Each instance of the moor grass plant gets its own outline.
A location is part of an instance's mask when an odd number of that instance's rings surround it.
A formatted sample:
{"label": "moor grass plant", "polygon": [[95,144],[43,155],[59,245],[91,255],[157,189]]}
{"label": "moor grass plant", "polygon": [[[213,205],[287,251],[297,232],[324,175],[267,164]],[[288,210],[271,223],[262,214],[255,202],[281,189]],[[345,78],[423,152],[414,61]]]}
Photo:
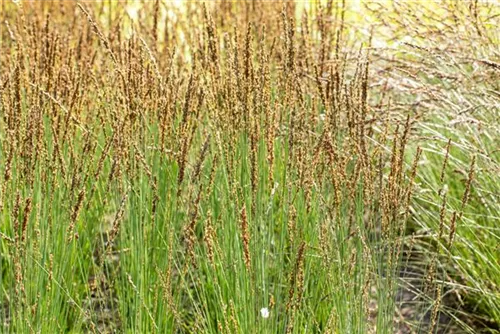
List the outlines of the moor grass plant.
{"label": "moor grass plant", "polygon": [[158,1],[46,2],[22,1],[1,2],[0,96],[0,333],[361,333],[433,333],[495,331],[500,323],[499,209],[498,94],[498,34],[492,22],[499,19],[498,6],[479,3],[443,3],[439,10],[396,2],[383,7],[370,2],[356,9],[351,1],[312,2],[307,6],[297,2],[178,2]]}

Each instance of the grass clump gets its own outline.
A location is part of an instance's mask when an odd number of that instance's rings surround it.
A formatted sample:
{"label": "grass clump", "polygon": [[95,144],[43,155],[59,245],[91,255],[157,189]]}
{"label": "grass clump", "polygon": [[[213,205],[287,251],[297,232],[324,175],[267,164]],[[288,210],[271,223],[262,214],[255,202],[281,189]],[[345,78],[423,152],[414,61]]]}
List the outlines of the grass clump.
{"label": "grass clump", "polygon": [[[389,62],[387,49],[377,52],[389,75],[384,79],[390,91],[399,96],[400,105],[392,105],[393,112],[400,108],[409,108],[420,118],[415,140],[423,150],[423,165],[419,167],[417,181],[420,185],[414,209],[414,223],[410,228],[421,236],[424,257],[434,258],[437,251],[440,270],[444,273],[443,286],[448,294],[455,295],[464,312],[469,313],[478,323],[488,323],[498,330],[500,298],[499,287],[498,216],[499,171],[498,133],[499,97],[498,30],[491,27],[498,25],[499,8],[496,4],[470,1],[458,3],[448,3],[436,8],[429,4],[422,6],[410,3],[398,4],[384,8],[370,5],[370,10],[383,20],[382,27],[393,34],[398,54]],[[397,14],[402,12],[412,13],[408,15]]]}
{"label": "grass clump", "polygon": [[[495,149],[495,72],[486,71],[477,94],[464,91],[476,80],[465,65],[441,66],[439,60],[454,53],[427,58],[428,48],[404,44],[388,61],[389,49],[374,49],[375,27],[368,38],[354,32],[353,23],[362,24],[346,3],[315,3],[302,12],[296,3],[174,3],[157,1],[141,3],[2,3],[2,28],[0,150],[1,304],[2,332],[247,333],[355,333],[404,331],[408,328],[427,333],[451,330],[452,326],[471,332],[479,320],[493,328],[498,322],[498,234],[494,222],[499,216],[495,200],[497,157]],[[417,64],[427,70],[419,80],[422,109],[405,110],[415,95],[386,84],[410,65]],[[414,318],[399,319],[407,304],[400,295],[409,289],[402,273],[414,270],[415,255],[427,268],[416,280],[424,286],[412,308],[418,313]],[[482,133],[473,133],[469,124],[454,130],[455,110],[464,98],[482,105],[469,110],[481,110]],[[396,6],[385,13],[387,31],[402,31]],[[487,50],[496,36],[485,28],[477,28]],[[446,301],[445,296],[452,293],[464,304],[459,307]],[[455,70],[453,85],[437,72]],[[495,67],[486,50],[481,64]],[[489,277],[478,275],[479,270],[489,270]],[[454,169],[464,176],[455,182]],[[375,83],[386,79],[384,89]],[[443,315],[452,319],[443,324]]]}

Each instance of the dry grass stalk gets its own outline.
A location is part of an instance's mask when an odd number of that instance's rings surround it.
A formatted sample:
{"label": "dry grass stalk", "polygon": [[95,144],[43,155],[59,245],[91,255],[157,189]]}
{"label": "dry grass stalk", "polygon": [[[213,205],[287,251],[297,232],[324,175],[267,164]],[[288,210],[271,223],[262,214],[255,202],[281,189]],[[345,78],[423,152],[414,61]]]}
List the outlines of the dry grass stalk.
{"label": "dry grass stalk", "polygon": [[248,224],[248,220],[245,206],[243,206],[243,207],[240,214],[241,228],[241,236],[243,247],[244,263],[247,270],[249,272],[251,271],[251,267],[250,244],[250,233]]}
{"label": "dry grass stalk", "polygon": [[290,281],[289,286],[288,301],[286,307],[287,312],[288,316],[288,322],[286,330],[286,334],[294,332],[293,331],[296,311],[298,308],[302,299],[302,295],[304,280],[304,254],[306,245],[304,241],[300,244],[298,249],[294,269],[290,274]]}

